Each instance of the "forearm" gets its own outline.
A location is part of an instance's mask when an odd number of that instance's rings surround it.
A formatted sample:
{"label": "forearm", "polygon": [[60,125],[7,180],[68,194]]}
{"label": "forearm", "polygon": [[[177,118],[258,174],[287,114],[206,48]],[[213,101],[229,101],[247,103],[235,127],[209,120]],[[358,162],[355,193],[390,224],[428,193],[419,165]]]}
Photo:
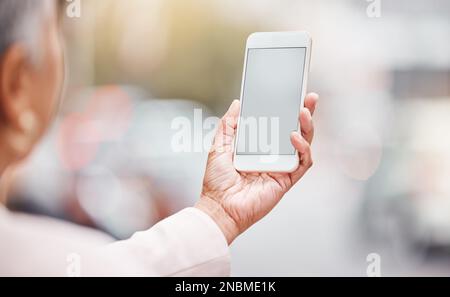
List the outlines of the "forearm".
{"label": "forearm", "polygon": [[151,276],[230,276],[230,261],[229,248],[221,231],[209,216],[195,208],[188,208],[162,221],[146,231],[136,233],[130,239],[114,243],[101,249],[98,256],[109,263],[108,271],[103,271],[103,267],[94,266],[91,275],[128,275]]}

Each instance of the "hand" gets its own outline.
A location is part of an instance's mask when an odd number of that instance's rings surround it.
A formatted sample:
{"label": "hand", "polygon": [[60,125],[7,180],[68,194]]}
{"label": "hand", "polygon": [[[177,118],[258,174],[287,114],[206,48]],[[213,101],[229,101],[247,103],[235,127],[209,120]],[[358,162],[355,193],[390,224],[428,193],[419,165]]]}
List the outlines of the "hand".
{"label": "hand", "polygon": [[196,207],[209,215],[218,225],[223,232],[229,244],[239,235],[270,212],[277,204],[283,196],[306,172],[312,165],[310,145],[313,139],[314,131],[312,118],[318,98],[317,94],[308,94],[305,100],[305,108],[301,110],[299,119],[302,133],[293,132],[291,136],[291,142],[300,155],[300,163],[298,169],[292,173],[241,173],[235,170],[233,163],[233,143],[236,133],[237,123],[240,112],[240,101],[234,101],[228,111],[222,119],[214,140],[208,159],[201,197]]}

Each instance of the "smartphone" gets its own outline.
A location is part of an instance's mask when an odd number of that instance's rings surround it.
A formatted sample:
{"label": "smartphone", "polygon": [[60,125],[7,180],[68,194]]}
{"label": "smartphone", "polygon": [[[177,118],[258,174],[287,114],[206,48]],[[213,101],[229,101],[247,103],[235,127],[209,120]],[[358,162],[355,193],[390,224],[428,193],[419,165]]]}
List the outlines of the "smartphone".
{"label": "smartphone", "polygon": [[250,35],[247,41],[241,92],[241,108],[233,157],[234,167],[241,172],[293,172],[299,167],[299,156],[290,140],[290,136],[293,131],[300,131],[299,116],[300,110],[304,105],[311,54],[312,40],[307,32],[261,32]]}

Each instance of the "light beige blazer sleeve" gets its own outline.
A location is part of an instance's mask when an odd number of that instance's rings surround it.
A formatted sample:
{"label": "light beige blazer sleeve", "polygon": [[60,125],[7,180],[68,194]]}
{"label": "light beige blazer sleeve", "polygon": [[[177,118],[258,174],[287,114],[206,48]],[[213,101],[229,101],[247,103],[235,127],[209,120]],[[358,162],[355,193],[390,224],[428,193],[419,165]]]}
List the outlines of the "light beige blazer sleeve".
{"label": "light beige blazer sleeve", "polygon": [[194,208],[187,208],[157,224],[149,230],[136,233],[128,240],[113,242],[103,234],[71,225],[48,219],[12,214],[2,209],[0,213],[0,275],[27,276],[212,276],[230,276],[230,257],[229,248],[220,229],[210,217],[201,211]]}

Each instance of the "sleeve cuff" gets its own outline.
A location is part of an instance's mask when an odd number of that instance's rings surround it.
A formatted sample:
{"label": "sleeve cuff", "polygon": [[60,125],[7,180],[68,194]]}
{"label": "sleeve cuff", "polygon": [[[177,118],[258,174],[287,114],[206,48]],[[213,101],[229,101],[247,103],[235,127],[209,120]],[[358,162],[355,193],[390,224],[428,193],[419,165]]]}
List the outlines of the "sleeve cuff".
{"label": "sleeve cuff", "polygon": [[[160,255],[162,262],[157,264],[162,271],[162,275],[173,276],[230,276],[230,250],[224,235],[217,224],[205,213],[195,208],[187,208],[160,222],[151,229],[158,233],[158,238],[163,239],[166,250],[161,252],[171,257],[170,261],[164,261],[164,255]],[[134,239],[138,239],[143,241],[150,240],[145,231],[134,235]],[[158,258],[157,254],[152,256]]]}

